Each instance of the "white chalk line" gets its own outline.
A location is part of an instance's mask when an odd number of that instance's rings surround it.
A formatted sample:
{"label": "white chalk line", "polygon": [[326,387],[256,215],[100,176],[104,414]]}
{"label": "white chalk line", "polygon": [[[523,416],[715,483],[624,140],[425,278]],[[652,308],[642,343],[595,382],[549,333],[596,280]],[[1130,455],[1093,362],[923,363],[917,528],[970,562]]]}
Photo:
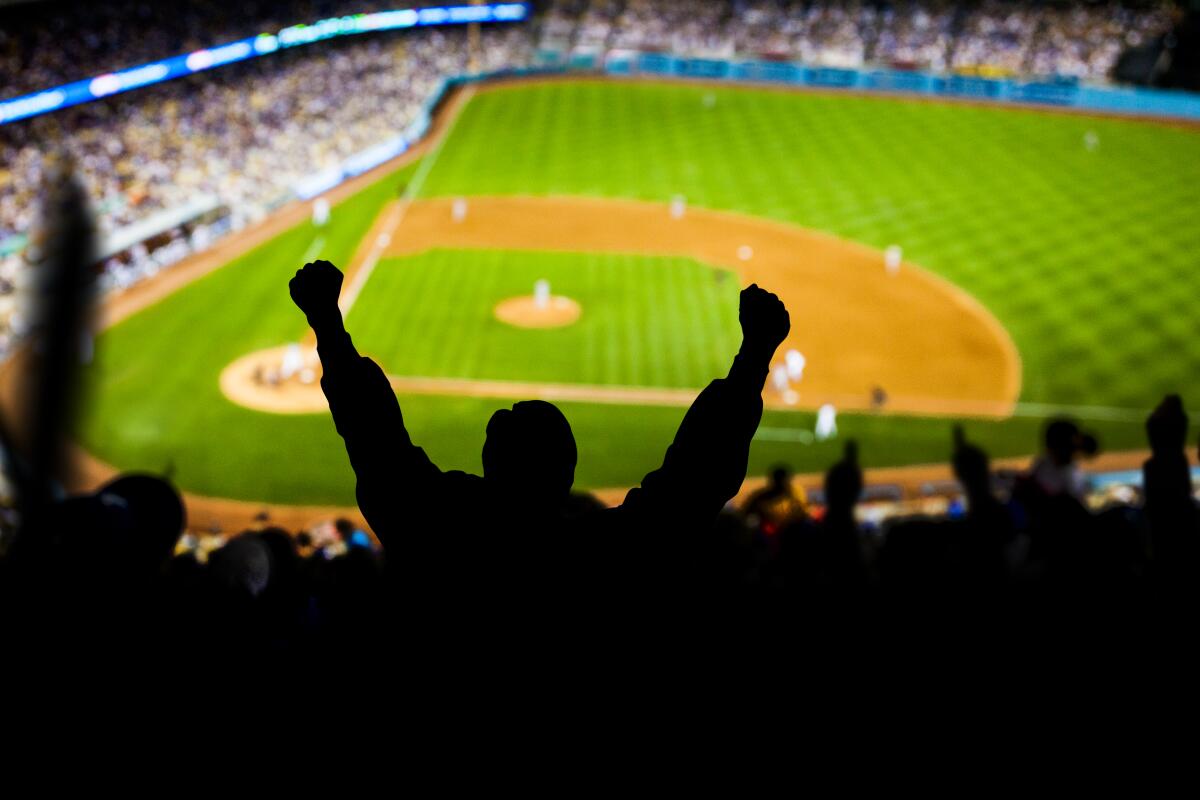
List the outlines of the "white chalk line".
{"label": "white chalk line", "polygon": [[[1141,408],[1041,403],[1017,403],[1010,417],[1015,418],[1047,419],[1060,416],[1087,421],[1143,422],[1150,412],[1151,408]],[[760,426],[755,435],[756,439],[768,441],[791,442],[809,444],[814,441],[813,432],[807,427],[774,427]],[[847,410],[848,415],[862,415],[860,410]],[[985,421],[1003,422],[1005,418],[993,418]],[[815,416],[815,410],[802,409]],[[895,414],[897,418],[909,415]]]}
{"label": "white chalk line", "polygon": [[1014,409],[1013,416],[1022,417],[1040,417],[1067,416],[1096,421],[1144,421],[1154,406],[1142,408],[1024,402],[1019,402]]}
{"label": "white chalk line", "polygon": [[315,259],[318,254],[322,251],[326,241],[324,236],[318,235],[310,244],[301,259],[301,263],[307,264]]}
{"label": "white chalk line", "polygon": [[367,258],[352,278],[351,282],[344,290],[339,302],[344,317],[348,314],[384,252],[402,223],[409,208],[419,192],[441,153],[445,143],[449,138],[461,114],[461,110],[474,94],[475,89],[472,85],[467,87],[462,97],[458,112],[454,114],[431,153],[423,158],[412,180],[408,183],[404,194],[384,228],[382,233],[378,236]]}
{"label": "white chalk line", "polygon": [[811,444],[815,438],[813,431],[803,428],[787,428],[765,427],[759,426],[753,438],[760,440],[772,441],[793,442],[803,444]]}

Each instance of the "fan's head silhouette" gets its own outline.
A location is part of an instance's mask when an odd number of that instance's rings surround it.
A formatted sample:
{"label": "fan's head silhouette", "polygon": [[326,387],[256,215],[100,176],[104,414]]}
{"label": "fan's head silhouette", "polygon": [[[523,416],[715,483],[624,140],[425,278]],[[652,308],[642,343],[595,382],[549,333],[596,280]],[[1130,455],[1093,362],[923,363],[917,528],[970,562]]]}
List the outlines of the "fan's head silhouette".
{"label": "fan's head silhouette", "polygon": [[515,403],[511,409],[498,409],[489,420],[482,458],[485,479],[496,482],[506,493],[527,498],[534,495],[544,500],[564,499],[573,484],[577,457],[576,443],[569,422],[557,407],[544,401],[534,400]]}
{"label": "fan's head silhouette", "polygon": [[[487,425],[487,436],[482,455],[485,479],[497,486],[500,496],[521,502],[551,506],[566,499],[573,484],[577,455],[576,443],[570,426],[562,412],[550,403],[535,400],[515,403],[511,408],[497,410]],[[320,340],[322,330],[335,339],[345,335],[338,302],[343,280],[343,274],[328,261],[317,261],[306,265],[291,282],[289,287],[293,300],[304,311]]]}

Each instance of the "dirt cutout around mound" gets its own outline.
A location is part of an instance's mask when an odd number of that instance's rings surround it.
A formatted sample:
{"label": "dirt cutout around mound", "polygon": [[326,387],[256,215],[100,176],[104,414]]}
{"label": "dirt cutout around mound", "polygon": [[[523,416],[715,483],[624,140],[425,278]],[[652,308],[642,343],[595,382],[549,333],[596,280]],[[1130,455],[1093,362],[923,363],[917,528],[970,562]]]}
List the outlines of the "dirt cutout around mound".
{"label": "dirt cutout around mound", "polygon": [[[841,410],[875,409],[886,412],[1003,418],[1011,415],[1020,391],[1021,367],[1018,352],[1003,326],[966,292],[911,263],[889,272],[882,251],[820,232],[742,214],[690,208],[679,217],[666,204],[573,197],[473,197],[467,199],[467,214],[456,220],[451,197],[416,201],[407,207],[402,236],[392,236],[384,256],[404,257],[435,248],[637,253],[658,256],[684,256],[736,272],[742,284],[757,283],[777,293],[792,313],[792,332],[777,354],[775,366],[783,365],[788,349],[800,351],[805,361],[802,378],[783,389],[770,382],[763,396],[768,408],[810,410],[829,403]],[[394,376],[393,384],[401,394],[467,395],[508,399],[537,398],[638,405],[689,405],[699,390]],[[235,372],[243,379],[257,369],[277,369],[280,353],[274,349],[242,358],[222,374],[222,388],[232,401],[260,410],[284,413],[322,412],[328,408],[317,384],[295,381],[235,386]],[[352,276],[366,261],[361,252],[347,268]],[[393,216],[391,207],[383,209],[380,221]],[[384,262],[379,269],[406,268]]]}
{"label": "dirt cutout around mound", "polygon": [[493,310],[494,315],[498,320],[514,327],[539,329],[564,327],[575,322],[581,317],[582,309],[577,302],[565,296],[555,296],[548,298],[544,305],[539,304],[537,298],[530,296],[520,296],[505,300],[497,304]]}

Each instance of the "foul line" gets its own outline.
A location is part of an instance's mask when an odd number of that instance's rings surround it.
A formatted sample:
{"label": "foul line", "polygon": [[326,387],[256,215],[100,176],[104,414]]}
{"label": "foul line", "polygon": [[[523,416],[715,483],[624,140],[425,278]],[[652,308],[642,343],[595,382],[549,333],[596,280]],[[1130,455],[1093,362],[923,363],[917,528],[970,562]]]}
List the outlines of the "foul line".
{"label": "foul line", "polygon": [[467,87],[456,111],[432,152],[423,159],[413,178],[406,187],[405,192],[384,228],[377,238],[367,258],[351,278],[349,285],[345,287],[339,303],[343,316],[347,315],[402,222],[409,208],[416,197],[441,153],[445,142],[449,139],[465,105],[474,94],[474,85]]}
{"label": "foul line", "polygon": [[757,429],[753,438],[757,440],[788,442],[793,442],[803,444],[812,444],[815,439],[815,433],[807,428],[789,428],[765,427],[760,425]]}
{"label": "foul line", "polygon": [[1013,412],[1014,417],[1036,417],[1071,416],[1096,421],[1144,421],[1153,407],[1141,408],[1059,404],[1024,402],[1018,402]]}
{"label": "foul line", "polygon": [[313,260],[322,250],[326,241],[324,236],[317,236],[312,242],[301,258],[301,263],[307,263]]}
{"label": "foul line", "polygon": [[[391,385],[399,394],[486,397],[500,399],[540,399],[552,401],[645,406],[689,406],[700,392],[700,388],[678,388],[608,384],[554,383],[485,379],[388,375]],[[1017,403],[1009,414],[979,413],[988,403],[906,397],[891,399],[887,408],[876,412],[898,417],[957,418],[975,418],[992,421],[1002,421],[1012,417],[1043,419],[1064,416],[1083,420],[1141,422],[1150,411],[1140,408],[1038,403]],[[868,397],[824,396],[822,401],[833,404],[838,412],[854,415],[872,413]],[[811,435],[806,428],[786,426],[760,427],[758,438],[782,441],[803,441]],[[818,408],[813,403],[797,406],[782,404],[777,396],[768,392],[764,398],[767,411],[815,414]]]}
{"label": "foul line", "polygon": [[[1037,403],[1017,403],[1011,416],[1017,418],[1048,419],[1061,416],[1080,420],[1097,421],[1142,422],[1148,415],[1150,410],[1122,407]],[[758,440],[812,444],[815,440],[814,432],[808,427],[772,427],[760,426],[753,437]],[[860,410],[846,409],[847,414],[864,413]],[[895,416],[901,417],[906,416],[901,412]],[[811,412],[811,409],[795,409],[805,411]]]}

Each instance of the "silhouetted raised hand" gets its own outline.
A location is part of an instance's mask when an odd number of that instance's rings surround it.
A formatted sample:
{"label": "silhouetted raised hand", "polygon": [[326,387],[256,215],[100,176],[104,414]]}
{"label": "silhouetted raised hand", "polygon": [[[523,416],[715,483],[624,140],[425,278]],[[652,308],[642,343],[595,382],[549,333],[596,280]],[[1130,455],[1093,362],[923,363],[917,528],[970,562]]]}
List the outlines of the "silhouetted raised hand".
{"label": "silhouetted raised hand", "polygon": [[1192,485],[1186,450],[1188,418],[1178,394],[1165,397],[1147,419],[1146,428],[1152,455],[1143,465],[1146,518],[1149,522],[1156,563],[1160,572],[1177,575],[1190,575],[1200,542],[1197,538],[1195,509],[1192,499]]}
{"label": "silhouetted raised hand", "polygon": [[652,515],[672,515],[676,520],[684,517],[710,519],[735,495],[745,477],[750,443],[762,415],[762,392],[775,350],[790,331],[790,314],[777,296],[755,285],[742,289],[739,300],[739,319],[743,332],[742,343],[726,378],[714,381],[696,398],[680,426],[661,468],[646,476],[640,488],[630,492],[623,507]]}
{"label": "silhouetted raised hand", "polygon": [[1146,422],[1147,436],[1152,453],[1156,456],[1170,455],[1174,456],[1183,454],[1185,449],[1188,424],[1188,418],[1179,395],[1173,394],[1165,397],[1149,416]]}
{"label": "silhouetted raised hand", "polygon": [[961,424],[953,427],[953,437],[954,449],[952,455],[952,464],[955,476],[963,486],[970,502],[991,495],[989,458],[982,449],[967,441]]}
{"label": "silhouetted raised hand", "polygon": [[340,314],[338,305],[343,279],[343,273],[328,261],[321,260],[306,264],[299,270],[289,283],[289,290],[292,300],[305,314],[311,324],[325,322]]}
{"label": "silhouetted raised hand", "polygon": [[953,431],[954,448],[952,458],[954,474],[962,485],[967,497],[967,512],[963,534],[958,540],[960,566],[976,589],[983,590],[991,587],[1006,575],[1005,548],[1014,534],[1012,516],[993,494],[989,457],[983,449],[968,441],[961,425],[955,425]]}
{"label": "silhouetted raised hand", "polygon": [[850,439],[844,445],[843,458],[831,467],[825,478],[825,487],[827,510],[827,519],[843,518],[847,519],[852,518],[854,507],[858,501],[863,489],[863,474],[858,461],[858,449],[856,440]]}
{"label": "silhouetted raised hand", "polygon": [[739,320],[743,333],[743,350],[748,347],[757,353],[766,352],[772,354],[784,340],[790,331],[790,316],[786,308],[776,295],[761,288],[755,283],[741,291],[739,306]]}

